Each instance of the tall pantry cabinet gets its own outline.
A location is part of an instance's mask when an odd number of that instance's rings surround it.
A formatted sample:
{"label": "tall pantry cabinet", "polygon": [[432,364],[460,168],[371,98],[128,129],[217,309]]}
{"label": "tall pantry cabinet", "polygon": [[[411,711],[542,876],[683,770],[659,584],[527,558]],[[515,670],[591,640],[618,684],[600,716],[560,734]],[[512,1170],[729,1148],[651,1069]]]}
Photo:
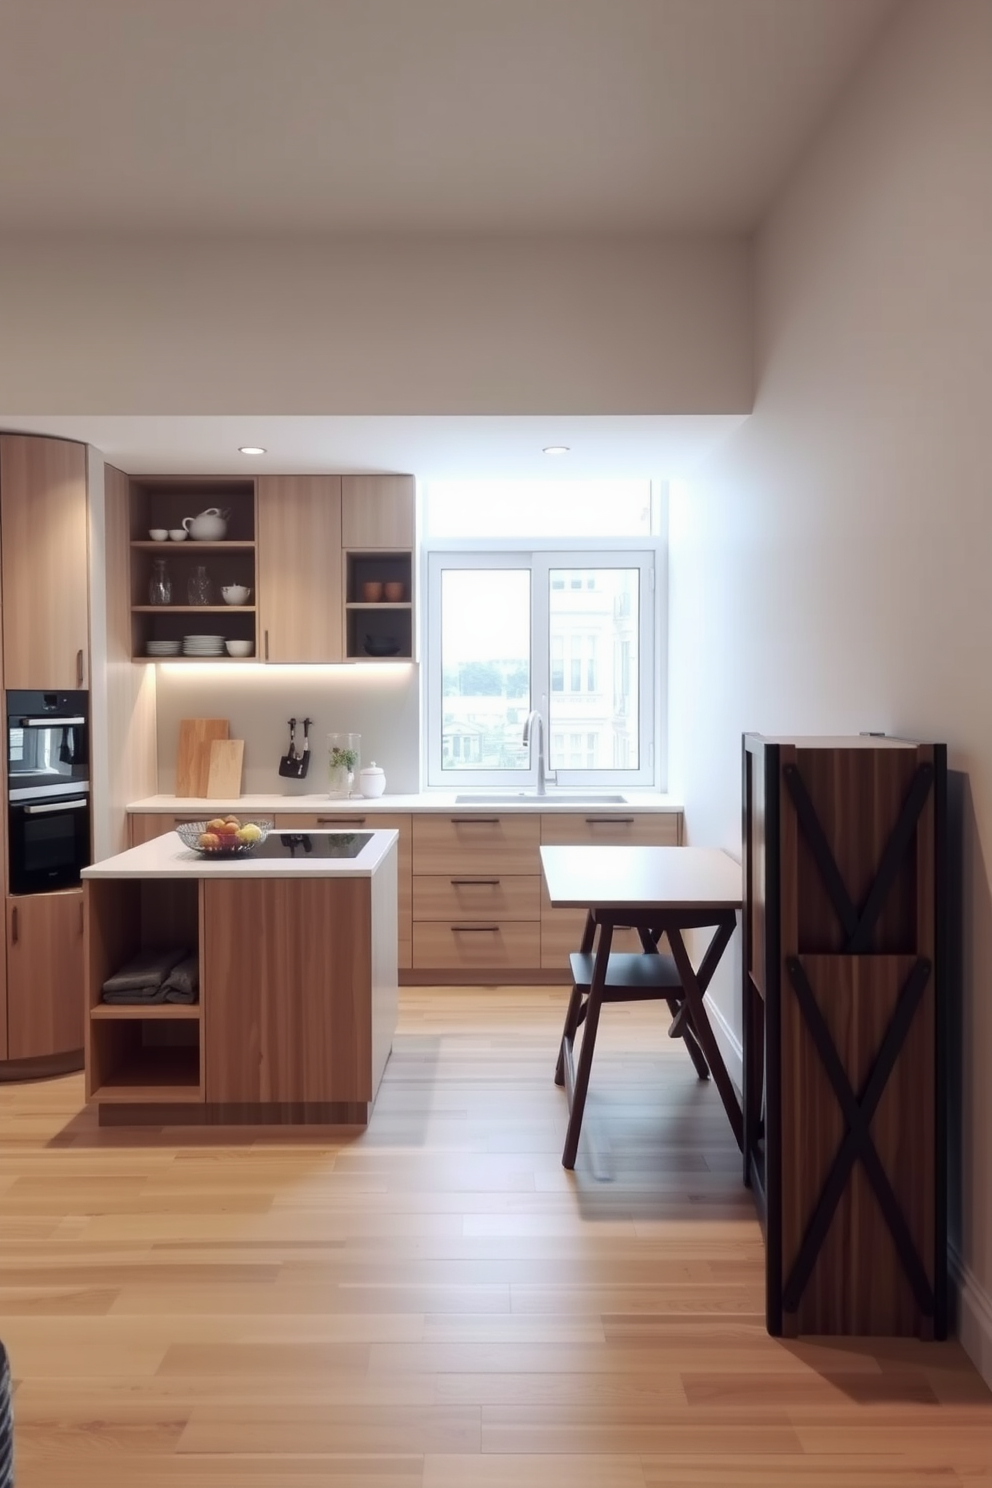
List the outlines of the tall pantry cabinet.
{"label": "tall pantry cabinet", "polygon": [[[0,624],[2,628],[0,702],[10,689],[65,690],[89,688],[88,537],[86,446],[72,441],[4,433],[0,437]],[[0,712],[0,888],[5,904],[5,937],[0,956],[0,1074],[42,1073],[45,1061],[60,1061],[69,1068],[83,1041],[81,889],[19,897],[7,893],[8,856],[6,794],[7,727],[5,706]]]}
{"label": "tall pantry cabinet", "polygon": [[3,641],[3,689],[71,690],[89,687],[86,447],[73,441],[3,434],[0,438],[0,560],[2,567]]}

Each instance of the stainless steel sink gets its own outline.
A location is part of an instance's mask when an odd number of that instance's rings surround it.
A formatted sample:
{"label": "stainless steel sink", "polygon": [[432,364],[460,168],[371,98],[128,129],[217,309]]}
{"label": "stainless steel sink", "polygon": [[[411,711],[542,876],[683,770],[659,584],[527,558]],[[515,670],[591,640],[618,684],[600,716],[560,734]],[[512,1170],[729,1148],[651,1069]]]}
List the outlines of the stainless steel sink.
{"label": "stainless steel sink", "polygon": [[549,793],[544,796],[539,796],[534,792],[521,791],[488,794],[478,793],[456,795],[455,803],[460,805],[479,804],[514,804],[534,802],[547,805],[568,804],[606,805],[626,803],[624,795],[600,793],[591,794]]}

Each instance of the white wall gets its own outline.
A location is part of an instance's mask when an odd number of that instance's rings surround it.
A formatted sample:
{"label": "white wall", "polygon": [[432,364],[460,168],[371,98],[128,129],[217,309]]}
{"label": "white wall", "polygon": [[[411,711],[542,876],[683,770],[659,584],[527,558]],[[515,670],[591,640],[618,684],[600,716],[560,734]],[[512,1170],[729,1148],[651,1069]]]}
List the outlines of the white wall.
{"label": "white wall", "polygon": [[[742,731],[841,732],[874,729],[949,742],[952,768],[966,773],[963,1127],[963,1200],[955,1227],[964,1267],[962,1335],[992,1380],[992,1092],[992,897],[988,865],[992,858],[992,512],[989,434],[992,396],[992,6],[969,0],[917,0],[898,15],[801,165],[756,242],[756,401],[753,415],[672,503],[672,696],[673,789],[685,791],[689,839],[740,850],[740,738]],[[724,1012],[735,1017],[726,978],[720,992]]]}
{"label": "white wall", "polygon": [[735,413],[750,409],[752,368],[747,248],[743,240],[431,240],[303,243],[235,240],[212,242],[58,240],[0,242],[0,405],[15,414],[527,414]]}
{"label": "white wall", "polygon": [[[245,739],[244,793],[317,794],[328,791],[326,737],[329,732],[360,732],[362,764],[374,761],[385,770],[387,795],[419,790],[419,668],[413,663],[380,665],[232,667],[222,664],[198,667],[157,667],[159,791],[173,793],[179,721],[187,717],[221,717],[229,719],[231,737]],[[294,716],[301,722],[297,740],[302,743],[302,719],[309,715],[314,721],[311,733],[312,760],[306,781],[296,782],[278,776],[278,763],[288,744],[287,720]]]}

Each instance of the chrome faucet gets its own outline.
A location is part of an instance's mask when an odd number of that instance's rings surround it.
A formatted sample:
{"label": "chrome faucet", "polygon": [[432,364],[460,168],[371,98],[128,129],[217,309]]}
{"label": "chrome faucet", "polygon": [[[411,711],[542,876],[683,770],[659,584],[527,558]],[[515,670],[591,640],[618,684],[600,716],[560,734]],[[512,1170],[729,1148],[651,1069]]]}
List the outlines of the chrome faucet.
{"label": "chrome faucet", "polygon": [[555,773],[546,771],[546,731],[542,714],[537,710],[531,710],[525,720],[522,742],[524,748],[532,745],[532,729],[536,720],[537,728],[537,783],[536,794],[543,797],[546,793],[546,777],[549,772],[553,784],[557,783]]}

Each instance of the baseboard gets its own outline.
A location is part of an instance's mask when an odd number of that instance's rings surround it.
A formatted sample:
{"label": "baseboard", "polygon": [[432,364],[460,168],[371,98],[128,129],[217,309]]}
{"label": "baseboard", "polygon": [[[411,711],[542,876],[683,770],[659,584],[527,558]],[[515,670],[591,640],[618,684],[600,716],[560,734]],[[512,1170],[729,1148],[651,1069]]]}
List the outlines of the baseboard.
{"label": "baseboard", "polygon": [[952,1245],[949,1249],[949,1269],[957,1294],[957,1332],[963,1346],[987,1384],[992,1388],[992,1297],[981,1285]]}
{"label": "baseboard", "polygon": [[718,1006],[707,1000],[706,1005],[710,1023],[724,1059],[727,1070],[738,1090],[743,1090],[743,1051],[740,1039],[735,1031]]}

